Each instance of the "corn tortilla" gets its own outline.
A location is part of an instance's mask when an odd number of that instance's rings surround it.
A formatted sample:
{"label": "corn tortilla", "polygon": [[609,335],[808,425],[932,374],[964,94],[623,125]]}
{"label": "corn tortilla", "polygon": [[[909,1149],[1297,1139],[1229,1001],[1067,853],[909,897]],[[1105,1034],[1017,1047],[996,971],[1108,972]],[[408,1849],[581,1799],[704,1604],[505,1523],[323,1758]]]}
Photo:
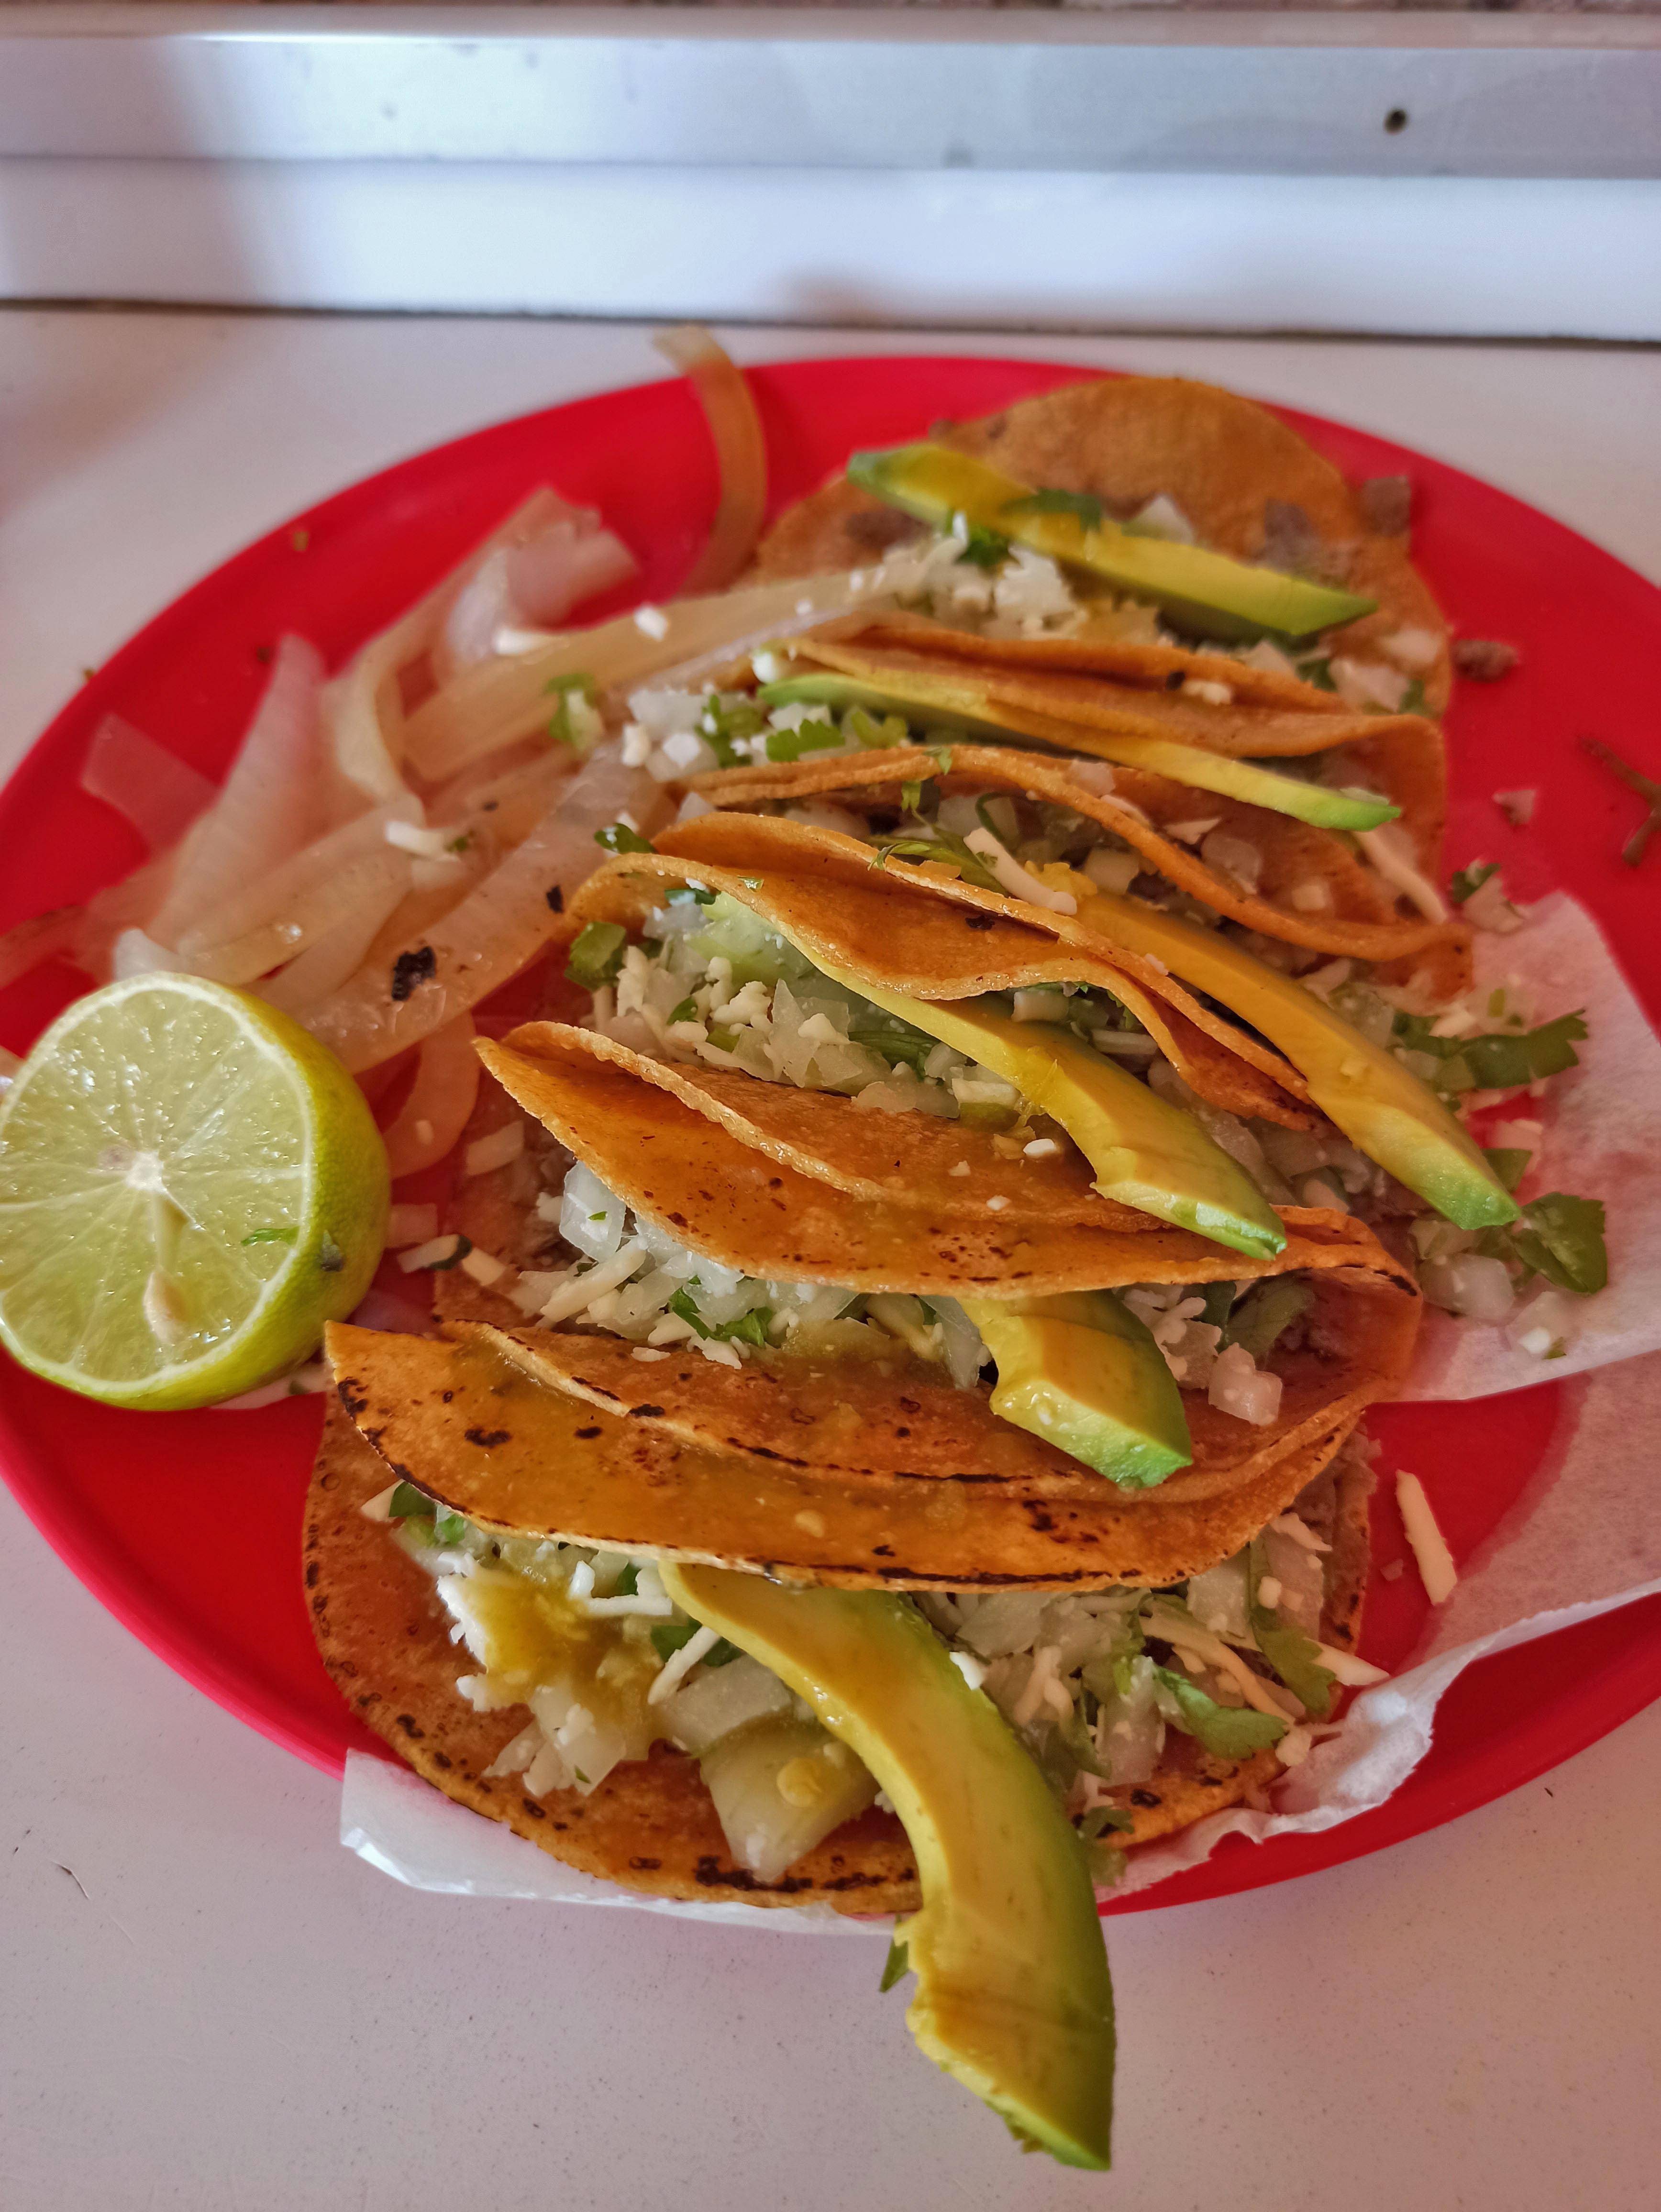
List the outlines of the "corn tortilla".
{"label": "corn tortilla", "polygon": [[[1469,926],[1400,915],[1376,872],[1360,864],[1349,840],[1326,830],[1139,769],[1116,766],[1113,793],[1098,793],[1074,778],[1068,759],[955,741],[947,750],[952,769],[934,778],[945,792],[1002,791],[1064,806],[1114,832],[1139,854],[1147,868],[1247,929],[1311,951],[1374,963],[1406,963],[1431,971],[1438,995],[1457,995],[1469,984]],[[916,748],[895,749],[713,771],[689,780],[689,787],[724,811],[846,795],[854,806],[903,808],[902,788],[922,768]],[[1169,824],[1193,823],[1197,814],[1258,850],[1264,866],[1256,893],[1210,866],[1191,847],[1165,834]],[[1317,914],[1292,906],[1290,896],[1312,884],[1323,886],[1326,903]]]}
{"label": "corn tortilla", "polygon": [[713,812],[660,836],[654,853],[621,856],[591,876],[569,902],[575,917],[640,928],[670,884],[690,881],[725,892],[780,928],[811,960],[922,1000],[949,1000],[1042,982],[1071,981],[1100,985],[1131,1009],[1196,1093],[1229,1111],[1299,1128],[1316,1126],[1305,1080],[1282,1057],[1233,1023],[1211,1012],[1162,969],[1075,926],[1061,945],[1038,914],[978,886],[926,877],[899,864],[878,872],[866,848],[848,837],[770,818]]}
{"label": "corn tortilla", "polygon": [[[912,1856],[897,1820],[873,1808],[841,1828],[770,1886],[733,1863],[695,1760],[659,1745],[648,1760],[620,1765],[587,1797],[574,1790],[531,1798],[516,1777],[487,1778],[484,1771],[524,1723],[521,1711],[476,1714],[453,1686],[472,1663],[450,1642],[448,1619],[435,1598],[431,1581],[360,1509],[386,1486],[386,1468],[336,1403],[330,1409],[305,1510],[304,1578],[308,1613],[325,1666],[354,1712],[408,1765],[453,1801],[511,1829],[564,1863],[636,1892],[688,1899],[742,1901],[763,1909],[822,1902],[845,1914],[871,1915],[915,1911],[920,1902]],[[1108,1793],[1134,1823],[1124,1840],[1133,1847],[1232,1804],[1277,1772],[1272,1751],[1238,1763],[1215,1759],[1173,1729],[1159,1771],[1146,1783]],[[1337,1516],[1349,1540],[1335,1547],[1325,1640],[1354,1648],[1366,1570],[1365,1492],[1348,1463],[1336,1485]]]}
{"label": "corn tortilla", "polygon": [[[1098,1476],[1020,1478],[931,1473],[920,1478],[839,1474],[681,1442],[654,1413],[613,1413],[550,1383],[505,1333],[467,1326],[454,1342],[336,1327],[326,1341],[342,1401],[393,1475],[413,1481],[454,1510],[490,1526],[844,1587],[1068,1589],[1118,1583],[1158,1586],[1206,1569],[1238,1548],[1318,1474],[1354,1426],[1360,1408],[1352,1401],[1330,1426],[1209,1498],[1129,1500]],[[639,1407],[662,1410],[651,1367],[642,1367]]]}
{"label": "corn tortilla", "polygon": [[[1173,739],[1220,756],[1252,760],[1305,758],[1334,747],[1342,726],[1333,718],[1251,707],[1223,707],[1064,673],[1016,672],[902,649],[879,650],[831,639],[809,637],[788,647],[796,662],[830,670],[918,702],[918,719],[925,718],[928,703],[1067,752],[1114,761],[1113,738]],[[1438,873],[1446,809],[1445,761],[1440,732],[1426,717],[1361,717],[1346,750],[1346,781],[1382,792],[1400,811],[1399,828],[1409,837],[1421,868]],[[1207,811],[1214,793],[1189,787],[1189,807]]]}
{"label": "corn tortilla", "polygon": [[[982,457],[1024,483],[1097,495],[1116,517],[1132,514],[1161,495],[1172,500],[1203,544],[1249,562],[1264,557],[1275,503],[1300,511],[1324,556],[1340,568],[1345,587],[1377,601],[1377,611],[1337,631],[1342,652],[1372,649],[1402,628],[1427,631],[1437,647],[1422,679],[1429,711],[1439,715],[1447,705],[1451,669],[1445,622],[1427,586],[1413,568],[1404,539],[1369,530],[1355,491],[1338,471],[1278,416],[1249,399],[1207,384],[1180,378],[1113,377],[1085,380],[985,417],[930,432],[939,441]],[[758,548],[753,574],[757,581],[867,567],[891,540],[894,511],[839,476],[780,515]]]}

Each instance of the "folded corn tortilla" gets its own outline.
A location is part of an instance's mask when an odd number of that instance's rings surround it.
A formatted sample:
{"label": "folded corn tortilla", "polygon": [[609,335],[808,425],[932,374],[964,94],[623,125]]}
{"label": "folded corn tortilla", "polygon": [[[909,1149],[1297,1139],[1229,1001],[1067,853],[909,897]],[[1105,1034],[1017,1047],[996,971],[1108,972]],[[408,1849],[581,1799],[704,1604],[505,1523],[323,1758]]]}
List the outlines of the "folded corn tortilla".
{"label": "folded corn tortilla", "polygon": [[[845,1098],[814,1093],[815,1111],[800,1115],[792,1164],[782,1158],[745,1112],[749,1099],[780,1088],[744,1077],[724,1079],[721,1108],[700,1089],[703,1075],[648,1060],[611,1041],[557,1024],[533,1024],[478,1048],[508,1094],[618,1196],[697,1252],[749,1276],[994,1299],[1151,1282],[1205,1284],[1218,1279],[1220,1257],[1208,1239],[1147,1221],[1125,1231],[1128,1211],[1092,1192],[1083,1159],[1067,1146],[1021,1198],[1024,1211],[989,1213],[977,1178],[945,1174],[938,1142],[928,1144],[932,1173],[909,1150],[927,1116],[873,1117]],[[510,1324],[499,1349],[557,1387],[660,1426],[690,1443],[859,1480],[1017,1480],[1036,1495],[1094,1499],[1103,1478],[992,1413],[986,1390],[952,1389],[936,1365],[894,1346],[891,1359],[757,1350],[738,1368],[708,1362],[689,1346],[642,1368],[625,1339],[575,1330],[531,1330],[498,1299],[494,1317]],[[1304,1274],[1315,1291],[1306,1347],[1276,1362],[1284,1385],[1276,1419],[1257,1427],[1217,1411],[1199,1392],[1183,1392],[1194,1462],[1140,1497],[1176,1505],[1245,1487],[1280,1460],[1401,1387],[1415,1340],[1420,1303],[1410,1276],[1360,1221],[1324,1210],[1286,1209],[1286,1248],[1268,1261],[1231,1255],[1221,1271],[1236,1282]],[[861,1156],[881,1164],[893,1152],[904,1163],[904,1194],[867,1195],[876,1176],[849,1174]],[[983,1135],[980,1146],[1019,1191],[1019,1176]]]}
{"label": "folded corn tortilla", "polygon": [[[1110,377],[1086,380],[966,423],[935,427],[936,441],[983,458],[1025,484],[1096,495],[1110,514],[1129,517],[1162,495],[1175,502],[1203,544],[1249,562],[1270,558],[1278,526],[1296,519],[1309,540],[1307,559],[1341,574],[1345,586],[1377,602],[1377,611],[1343,627],[1344,650],[1367,650],[1404,629],[1428,633],[1435,648],[1421,677],[1428,712],[1439,715],[1446,706],[1452,670],[1445,623],[1429,588],[1413,567],[1405,538],[1371,529],[1354,488],[1280,417],[1239,395],[1183,378]],[[758,548],[753,574],[757,581],[863,568],[912,531],[910,521],[840,475],[781,515]],[[1253,687],[1264,703],[1305,703],[1275,686]],[[1242,683],[1232,659],[1220,655],[1230,684]],[[1136,663],[1119,660],[1116,672],[1129,674]]]}
{"label": "folded corn tortilla", "polygon": [[[1137,769],[1116,767],[1111,793],[1099,793],[1078,779],[1068,758],[955,740],[945,751],[949,771],[928,763],[942,792],[1021,795],[1069,809],[1113,832],[1136,852],[1147,869],[1245,928],[1284,943],[1372,964],[1387,982],[1424,972],[1436,997],[1455,996],[1469,985],[1469,926],[1402,914],[1377,873],[1359,861],[1351,839]],[[743,812],[830,798],[852,809],[901,817],[904,786],[922,767],[916,747],[895,748],[712,771],[689,780],[689,787],[722,811]],[[1262,872],[1255,892],[1167,834],[1170,825],[1191,823],[1197,814],[1260,853]],[[1324,903],[1314,912],[1292,905],[1292,894],[1320,885]]]}
{"label": "folded corn tortilla", "polygon": [[[561,1789],[532,1797],[520,1776],[486,1773],[523,1723],[523,1711],[476,1712],[455,1686],[472,1664],[451,1640],[451,1624],[427,1576],[362,1509],[386,1486],[387,1468],[337,1402],[331,1407],[305,1506],[304,1577],[309,1613],[323,1662],[353,1711],[416,1771],[457,1803],[499,1821],[567,1864],[634,1891],[683,1899],[739,1900],[765,1908],[820,1903],[855,1916],[913,1911],[920,1902],[912,1855],[897,1820],[873,1808],[836,1831],[772,1884],[764,1884],[733,1860],[696,1760],[659,1744],[648,1759],[619,1765],[589,1794]],[[1131,1826],[1123,1840],[1133,1848],[1233,1803],[1279,1771],[1272,1749],[1235,1762],[1213,1757],[1187,1736],[1171,1731],[1159,1768],[1147,1781],[1108,1793]],[[1349,1459],[1305,1492],[1299,1508],[1331,1545],[1323,1640],[1341,1650],[1355,1648],[1367,1568],[1367,1475]]]}
{"label": "folded corn tortilla", "polygon": [[1080,924],[1025,908],[1019,916],[1004,894],[923,875],[902,865],[878,871],[864,846],[841,834],[768,817],[714,812],[662,833],[654,852],[620,856],[592,875],[569,902],[574,917],[639,928],[672,884],[690,883],[727,893],[778,928],[811,960],[920,1000],[948,1000],[1059,981],[1098,984],[1129,1006],[1196,1093],[1225,1110],[1301,1129],[1317,1124],[1305,1079],[1282,1057],[1247,1030],[1195,998],[1160,966],[1127,952]]}

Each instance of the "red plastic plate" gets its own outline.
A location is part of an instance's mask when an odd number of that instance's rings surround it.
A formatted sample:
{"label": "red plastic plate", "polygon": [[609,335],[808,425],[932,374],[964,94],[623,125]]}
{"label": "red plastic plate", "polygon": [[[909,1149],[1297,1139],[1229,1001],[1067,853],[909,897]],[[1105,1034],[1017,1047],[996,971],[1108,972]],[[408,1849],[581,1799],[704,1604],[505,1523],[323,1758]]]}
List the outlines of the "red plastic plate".
{"label": "red plastic plate", "polygon": [[[265,679],[262,655],[284,630],[311,637],[334,665],[392,618],[538,483],[598,507],[643,559],[642,598],[671,595],[708,527],[716,491],[708,441],[687,387],[673,381],[604,394],[497,426],[398,465],[275,530],[186,593],[113,658],[54,721],[0,798],[0,926],[89,894],[142,857],[127,826],[79,791],[76,776],[95,726],[114,710],[213,774],[222,770]],[[1652,1014],[1661,1006],[1661,942],[1644,907],[1651,888],[1616,858],[1635,805],[1577,746],[1592,728],[1632,762],[1658,770],[1651,676],[1661,659],[1661,592],[1566,527],[1443,464],[1317,417],[1287,416],[1351,477],[1406,472],[1415,485],[1415,552],[1459,632],[1517,641],[1523,666],[1499,685],[1461,687],[1451,717],[1453,858],[1497,857],[1524,896],[1564,885],[1597,914]],[[70,1396],[5,1364],[0,1461],[24,1509],[82,1581],[146,1644],[231,1712],[320,1768],[338,1771],[349,1745],[379,1748],[338,1698],[313,1651],[299,1581],[299,1510],[320,1419],[317,1401],[287,1401],[257,1413],[123,1414]],[[1661,1695],[1661,1602],[1630,1607],[1473,1668],[1443,1702],[1433,1750],[1388,1806],[1320,1836],[1222,1848],[1211,1863],[1123,1908],[1143,1909],[1231,1893],[1339,1863],[1446,1821],[1532,1778]],[[940,416],[971,416],[1078,378],[1078,369],[1021,361],[910,357],[797,362],[754,372],[778,506],[812,489],[854,448],[914,438]],[[1542,1458],[1570,1383],[1469,1406],[1387,1407],[1373,1421],[1385,1457],[1421,1474],[1457,1558],[1468,1558],[1517,1499]],[[1399,1663],[1422,1630],[1426,1601],[1412,1571],[1370,1592],[1366,1648],[1382,1664]],[[70,971],[53,968],[0,995],[0,1039],[21,1050],[79,987]],[[1508,829],[1490,795],[1524,784],[1542,793],[1530,830]],[[1387,1484],[1376,1515],[1375,1569],[1404,1555]]]}

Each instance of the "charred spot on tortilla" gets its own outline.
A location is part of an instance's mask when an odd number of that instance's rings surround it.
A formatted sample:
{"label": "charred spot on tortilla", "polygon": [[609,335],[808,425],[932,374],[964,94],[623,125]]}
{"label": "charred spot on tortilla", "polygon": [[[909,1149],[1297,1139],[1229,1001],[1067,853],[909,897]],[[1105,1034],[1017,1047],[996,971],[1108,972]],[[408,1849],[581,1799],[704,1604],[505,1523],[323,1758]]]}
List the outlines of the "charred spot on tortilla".
{"label": "charred spot on tortilla", "polygon": [[392,966],[390,995],[393,1001],[401,1003],[408,1000],[417,987],[434,979],[436,972],[436,953],[429,944],[400,952]]}
{"label": "charred spot on tortilla", "polygon": [[[478,1426],[470,1426],[464,1432],[466,1442],[482,1449],[492,1450],[510,1441],[510,1431],[501,1429],[488,1431]],[[445,1394],[445,1401],[448,1402],[450,1394]]]}

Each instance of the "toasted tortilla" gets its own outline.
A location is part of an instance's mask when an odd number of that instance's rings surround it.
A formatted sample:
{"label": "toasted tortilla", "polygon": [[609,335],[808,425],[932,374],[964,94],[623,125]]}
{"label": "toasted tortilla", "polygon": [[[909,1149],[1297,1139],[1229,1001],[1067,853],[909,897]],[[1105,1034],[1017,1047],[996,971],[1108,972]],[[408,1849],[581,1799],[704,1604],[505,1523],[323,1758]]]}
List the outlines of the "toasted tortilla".
{"label": "toasted tortilla", "polygon": [[[1457,920],[1442,923],[1399,915],[1379,877],[1357,860],[1351,842],[1335,834],[1139,769],[1117,767],[1112,793],[1098,793],[1075,779],[1068,759],[956,741],[946,750],[951,772],[934,776],[945,793],[1001,791],[1067,807],[1117,835],[1140,855],[1147,869],[1244,927],[1284,943],[1374,963],[1402,963],[1431,971],[1437,996],[1457,996],[1469,984],[1470,928]],[[916,748],[900,748],[717,770],[689,780],[689,787],[726,811],[844,795],[852,807],[903,809],[902,786],[925,769]],[[1258,893],[1208,866],[1194,848],[1164,834],[1168,825],[1191,823],[1197,817],[1255,847],[1264,861]],[[1293,907],[1290,898],[1312,884],[1323,886],[1327,904],[1317,914]]]}
{"label": "toasted tortilla", "polygon": [[770,1887],[733,1863],[696,1761],[660,1745],[648,1760],[621,1765],[587,1796],[574,1790],[530,1797],[520,1777],[488,1778],[484,1771],[526,1719],[523,1711],[476,1714],[454,1686],[472,1663],[453,1644],[430,1578],[392,1542],[386,1523],[365,1518],[360,1508],[387,1484],[387,1470],[337,1404],[331,1411],[307,1500],[303,1571],[313,1628],[325,1665],[352,1710],[419,1774],[453,1800],[504,1825],[582,1872],[646,1893],[780,1906],[824,1901],[845,1912],[871,1914],[914,1910],[918,1901],[913,1857],[898,1820],[873,1810],[843,1827]]}
{"label": "toasted tortilla", "polygon": [[[821,1902],[853,1915],[914,1911],[920,1902],[913,1857],[898,1820],[873,1808],[838,1831],[767,1886],[733,1863],[695,1760],[659,1745],[648,1759],[619,1766],[587,1796],[572,1790],[530,1797],[519,1777],[487,1778],[484,1771],[524,1723],[522,1711],[476,1714],[454,1686],[472,1664],[453,1644],[430,1579],[391,1540],[385,1523],[365,1518],[361,1507],[386,1486],[386,1468],[336,1404],[331,1407],[307,1500],[304,1542],[306,1600],[323,1662],[352,1710],[412,1769],[453,1800],[525,1837],[560,1861],[636,1892],[691,1899],[741,1901],[763,1908]],[[1217,1760],[1172,1729],[1160,1770],[1148,1782],[1109,1792],[1135,1823],[1125,1840],[1134,1846],[1229,1805],[1277,1772],[1272,1751],[1238,1763]],[[1323,1479],[1351,1540],[1333,1553],[1325,1640],[1354,1648],[1366,1571],[1365,1490],[1348,1459],[1337,1480]]]}
{"label": "toasted tortilla", "polygon": [[[1405,538],[1370,531],[1354,488],[1292,428],[1267,410],[1228,391],[1183,379],[1115,377],[1082,380],[977,420],[928,432],[940,441],[983,458],[1035,489],[1092,493],[1114,514],[1128,517],[1162,494],[1175,502],[1204,544],[1250,562],[1263,559],[1281,509],[1299,512],[1334,581],[1377,601],[1377,611],[1335,632],[1344,653],[1372,649],[1403,627],[1429,631],[1439,647],[1422,679],[1429,710],[1439,714],[1445,708],[1451,678],[1446,624],[1427,585],[1412,567]],[[910,530],[906,518],[839,476],[781,515],[758,548],[753,574],[757,581],[865,567]]]}
{"label": "toasted tortilla", "polygon": [[[838,637],[805,637],[783,648],[805,674],[821,667],[918,702],[918,718],[926,717],[929,703],[1068,753],[1115,761],[1114,738],[1174,739],[1217,755],[1253,760],[1305,758],[1345,743],[1347,780],[1380,790],[1400,811],[1400,829],[1410,838],[1421,869],[1438,874],[1446,808],[1445,759],[1439,730],[1424,716],[1354,716],[1353,730],[1336,718],[1251,706],[1217,707],[1175,693],[1152,691],[1073,674],[1014,669],[902,647],[879,649]],[[1206,812],[1214,794],[1189,786],[1189,808]],[[1250,808],[1254,823],[1284,818]]]}
{"label": "toasted tortilla", "polygon": [[[1126,1226],[1131,1210],[1098,1198],[1094,1210],[1068,1198],[1052,1211],[1036,1195],[1021,1212],[989,1206],[973,1176],[946,1176],[876,1206],[811,1170],[805,1172],[739,1133],[742,1108],[728,1120],[706,1111],[695,1079],[592,1033],[542,1023],[526,1025],[500,1043],[479,1039],[480,1057],[513,1097],[628,1203],[697,1250],[754,1277],[946,1296],[1021,1297],[1143,1281],[1212,1280],[1251,1263],[1203,1237],[1147,1219]],[[844,1159],[857,1151],[869,1115],[850,1101],[823,1093],[827,1106],[816,1123]]]}
{"label": "toasted tortilla", "polygon": [[[815,635],[858,640],[863,644],[951,654],[962,659],[992,662],[1013,669],[1105,678],[1124,684],[1164,693],[1192,680],[1225,684],[1240,704],[1332,716],[1347,725],[1372,724],[1385,717],[1354,709],[1338,695],[1281,670],[1262,667],[1224,652],[1174,645],[1132,642],[1116,632],[1113,617],[1092,619],[1087,608],[1086,619],[1077,631],[1037,636],[989,636],[912,611],[847,616],[824,625]],[[1365,732],[1357,728],[1331,738],[1335,744]]]}
{"label": "toasted tortilla", "polygon": [[[1353,1428],[1370,1386],[1364,1378],[1331,1415],[1331,1428],[1257,1463],[1209,1497],[1123,1494],[1087,1469],[1027,1477],[942,1470],[928,1460],[911,1475],[824,1469],[680,1441],[664,1418],[673,1400],[657,1381],[658,1364],[639,1366],[641,1396],[620,1415],[575,1394],[512,1334],[462,1324],[449,1341],[334,1327],[326,1341],[343,1404],[394,1474],[484,1525],[851,1588],[1057,1589],[1120,1583],[1158,1586],[1203,1570],[1238,1548],[1317,1474]],[[1322,1288],[1334,1300],[1334,1334],[1355,1345],[1368,1336],[1367,1324],[1342,1307],[1363,1300],[1381,1338],[1400,1317],[1374,1286],[1334,1276]],[[1372,1357],[1390,1359],[1389,1347],[1375,1340]]]}
{"label": "toasted tortilla", "polygon": [[866,848],[852,838],[768,817],[714,812],[661,834],[656,852],[621,856],[593,874],[569,902],[574,917],[639,928],[663,897],[662,884],[689,881],[727,893],[776,926],[812,960],[923,1000],[949,1000],[1050,981],[1098,984],[1131,1008],[1196,1093],[1227,1110],[1301,1129],[1317,1126],[1304,1079],[1279,1054],[1189,994],[1166,971],[1057,916],[1020,907],[1001,893],[924,876],[901,863],[877,871]]}
{"label": "toasted tortilla", "polygon": [[[1276,1421],[1254,1428],[1184,1393],[1195,1460],[1148,1493],[1166,1502],[1208,1497],[1249,1481],[1263,1466],[1398,1386],[1411,1346],[1418,1299],[1410,1278],[1360,1222],[1325,1210],[1286,1209],[1287,1244],[1271,1259],[1220,1258],[1208,1239],[1154,1224],[1125,1234],[1104,1200],[1099,1225],[1056,1175],[1011,1229],[967,1176],[929,1184],[915,1170],[908,1194],[876,1200],[787,1165],[745,1132],[742,1110],[709,1113],[693,1084],[665,1085],[663,1066],[584,1031],[538,1023],[478,1049],[508,1093],[630,1206],[699,1252],[752,1277],[997,1298],[1151,1282],[1203,1282],[1308,1273],[1316,1292],[1308,1350],[1276,1364],[1285,1386]],[[953,1389],[936,1366],[894,1346],[891,1360],[759,1348],[738,1369],[710,1362],[684,1344],[665,1362],[637,1359],[636,1348],[618,1337],[525,1328],[516,1314],[499,1349],[551,1384],[638,1418],[641,1397],[660,1401],[649,1419],[689,1444],[855,1477],[1001,1477],[1041,1483],[1042,1495],[1092,1495],[1100,1478],[994,1415],[986,1391]],[[818,1121],[845,1159],[873,1118],[849,1100],[825,1097]]]}

